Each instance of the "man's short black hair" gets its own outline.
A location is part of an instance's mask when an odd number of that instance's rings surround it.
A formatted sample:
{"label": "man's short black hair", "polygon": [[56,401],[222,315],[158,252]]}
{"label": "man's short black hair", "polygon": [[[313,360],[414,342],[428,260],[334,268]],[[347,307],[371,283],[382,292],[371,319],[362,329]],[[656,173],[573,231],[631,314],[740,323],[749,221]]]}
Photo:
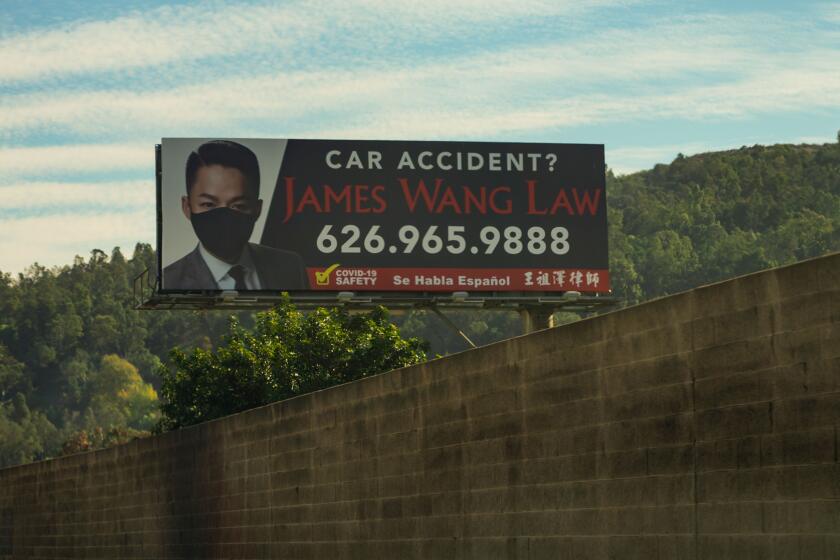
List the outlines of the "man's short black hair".
{"label": "man's short black hair", "polygon": [[198,170],[202,167],[216,165],[238,169],[245,178],[247,186],[255,199],[259,199],[260,181],[260,174],[258,161],[256,155],[248,148],[238,143],[227,140],[213,140],[203,144],[189,155],[186,164],[186,188],[188,197],[195,181]]}

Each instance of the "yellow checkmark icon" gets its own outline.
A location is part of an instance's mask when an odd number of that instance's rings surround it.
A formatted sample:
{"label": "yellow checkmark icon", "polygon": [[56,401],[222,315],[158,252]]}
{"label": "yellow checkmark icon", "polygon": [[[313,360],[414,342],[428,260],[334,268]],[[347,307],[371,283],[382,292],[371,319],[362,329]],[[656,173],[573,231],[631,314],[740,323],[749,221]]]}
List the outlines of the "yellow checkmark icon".
{"label": "yellow checkmark icon", "polygon": [[334,270],[340,266],[339,264],[334,264],[321,272],[315,272],[316,283],[319,285],[325,285],[329,284],[330,275]]}

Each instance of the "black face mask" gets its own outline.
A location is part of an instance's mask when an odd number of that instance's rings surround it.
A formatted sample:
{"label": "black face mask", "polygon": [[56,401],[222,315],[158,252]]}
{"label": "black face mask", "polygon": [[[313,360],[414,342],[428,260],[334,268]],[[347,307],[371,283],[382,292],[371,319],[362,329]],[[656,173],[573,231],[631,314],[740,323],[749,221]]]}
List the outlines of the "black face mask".
{"label": "black face mask", "polygon": [[204,212],[191,214],[190,219],[194,230],[198,238],[207,250],[217,257],[232,264],[238,260],[245,245],[248,241],[254,228],[257,216],[240,212],[225,207],[221,207]]}

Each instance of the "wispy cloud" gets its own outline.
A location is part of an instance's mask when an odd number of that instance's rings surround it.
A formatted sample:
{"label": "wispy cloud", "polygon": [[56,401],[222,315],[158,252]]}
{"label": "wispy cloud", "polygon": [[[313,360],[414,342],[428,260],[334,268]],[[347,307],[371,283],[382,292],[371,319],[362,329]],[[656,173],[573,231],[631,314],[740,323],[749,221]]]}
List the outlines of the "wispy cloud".
{"label": "wispy cloud", "polygon": [[279,23],[290,18],[289,9],[259,7],[243,10],[233,6],[217,10],[204,10],[196,5],[177,8],[164,7],[143,15],[137,14],[106,21],[72,23],[46,32],[38,31],[5,38],[0,44],[0,79],[7,81],[35,79],[40,77],[122,69],[165,64],[174,60],[190,60],[239,52],[254,46],[254,36],[263,44],[275,43],[283,47],[283,38],[273,31],[282,28]]}
{"label": "wispy cloud", "polygon": [[802,62],[808,66],[764,76],[754,76],[723,85],[686,87],[671,93],[643,96],[619,93],[612,95],[581,95],[532,103],[525,109],[502,106],[414,111],[400,108],[366,116],[367,120],[356,124],[329,127],[319,131],[323,135],[341,137],[394,136],[417,135],[423,137],[479,136],[506,133],[523,133],[557,128],[614,122],[619,123],[667,118],[688,120],[742,118],[767,112],[793,110],[805,104],[811,109],[837,109],[840,104],[831,94],[840,88],[840,75],[829,73],[834,62],[825,59]]}
{"label": "wispy cloud", "polygon": [[43,182],[29,182],[0,187],[0,215],[14,216],[38,210],[40,214],[90,213],[91,211],[113,213],[116,208],[135,210],[143,209],[152,215],[155,202],[155,185],[153,181],[126,181],[124,182],[89,183]]}
{"label": "wispy cloud", "polygon": [[[471,55],[444,62],[437,61],[412,68],[305,71],[227,79],[147,92],[119,90],[70,91],[6,96],[17,110],[0,114],[0,133],[9,138],[17,131],[39,128],[88,135],[218,134],[249,121],[287,130],[293,126],[288,116],[306,120],[305,129],[317,134],[332,133],[357,135],[381,134],[383,130],[405,134],[441,137],[534,130],[596,122],[674,116],[692,118],[741,115],[800,106],[837,107],[838,74],[834,71],[839,50],[813,48],[780,56],[769,62],[760,51],[737,46],[741,36],[735,33],[721,35],[697,24],[683,24],[653,32],[609,32],[576,46],[559,44],[488,54]],[[726,76],[708,85],[688,79],[699,71]],[[659,80],[667,76],[673,81],[668,87],[651,89],[649,72],[655,67]],[[593,86],[613,93],[592,93]],[[441,84],[456,83],[458,88],[441,88]],[[603,47],[621,43],[621,49]]]}
{"label": "wispy cloud", "polygon": [[[0,81],[30,80],[48,76],[119,70],[160,65],[178,61],[216,59],[268,49],[276,56],[291,58],[298,45],[309,47],[324,38],[363,33],[365,42],[372,48],[375,43],[390,42],[408,32],[427,38],[467,28],[474,32],[474,26],[524,17],[534,18],[562,14],[572,15],[610,5],[629,3],[616,0],[599,0],[583,3],[570,0],[542,0],[527,2],[504,0],[470,0],[466,1],[430,0],[420,3],[405,1],[368,0],[353,2],[331,0],[316,3],[299,1],[284,5],[240,3],[226,5],[212,4],[160,8],[143,14],[134,14],[106,21],[72,23],[57,29],[13,35],[0,41]],[[446,14],[445,25],[441,21],[441,14]]]}
{"label": "wispy cloud", "polygon": [[0,253],[3,257],[0,269],[5,272],[20,272],[36,261],[47,266],[70,262],[73,255],[87,256],[93,248],[97,248],[108,251],[116,245],[131,251],[137,241],[150,241],[154,239],[154,214],[144,210],[124,214],[90,215],[65,214],[0,220]]}
{"label": "wispy cloud", "polygon": [[[154,173],[154,146],[138,144],[77,144],[50,146],[20,147],[11,147],[0,150],[0,167],[3,171],[0,186],[13,182],[21,178],[42,177],[59,177],[77,173],[105,173],[117,171],[146,171],[152,178]],[[0,199],[0,206],[5,202]],[[8,190],[2,191],[8,195]]]}
{"label": "wispy cloud", "polygon": [[829,3],[824,5],[823,9],[822,14],[823,19],[831,23],[840,23],[840,3],[833,2],[835,3]]}

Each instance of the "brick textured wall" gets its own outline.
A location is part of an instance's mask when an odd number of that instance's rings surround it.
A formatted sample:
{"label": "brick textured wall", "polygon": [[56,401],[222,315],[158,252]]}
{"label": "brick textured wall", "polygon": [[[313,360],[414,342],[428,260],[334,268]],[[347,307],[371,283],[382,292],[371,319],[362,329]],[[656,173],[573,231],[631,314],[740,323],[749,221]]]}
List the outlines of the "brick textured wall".
{"label": "brick textured wall", "polygon": [[837,432],[840,419],[840,256],[834,255],[718,284],[595,318],[283,402],[188,429],[98,452],[0,471],[0,558],[245,558],[366,559],[370,558],[665,559],[840,559],[840,469]]}

